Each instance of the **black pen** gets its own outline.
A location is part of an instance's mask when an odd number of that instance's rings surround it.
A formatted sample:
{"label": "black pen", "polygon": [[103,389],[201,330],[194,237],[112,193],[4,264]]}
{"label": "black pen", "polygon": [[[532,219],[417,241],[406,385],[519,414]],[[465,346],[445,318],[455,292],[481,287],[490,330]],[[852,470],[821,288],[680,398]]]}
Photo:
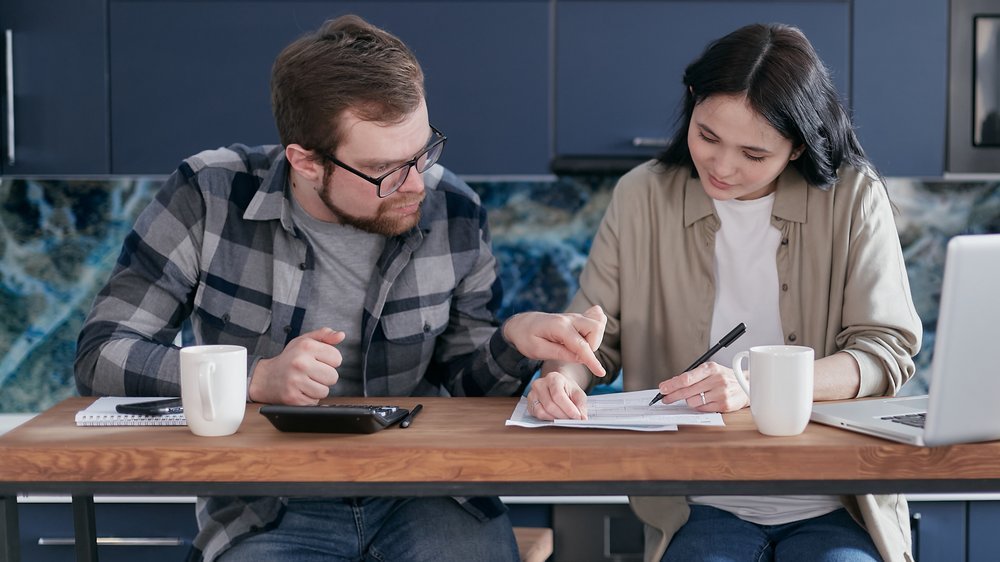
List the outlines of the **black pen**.
{"label": "black pen", "polygon": [[422,404],[417,404],[400,423],[400,427],[405,428],[409,427],[416,416],[422,409]]}
{"label": "black pen", "polygon": [[[704,354],[692,363],[684,372],[690,371],[704,363],[723,347],[727,347],[746,332],[746,328],[744,323],[740,323]],[[664,398],[664,395],[658,392],[648,405],[651,406]]]}

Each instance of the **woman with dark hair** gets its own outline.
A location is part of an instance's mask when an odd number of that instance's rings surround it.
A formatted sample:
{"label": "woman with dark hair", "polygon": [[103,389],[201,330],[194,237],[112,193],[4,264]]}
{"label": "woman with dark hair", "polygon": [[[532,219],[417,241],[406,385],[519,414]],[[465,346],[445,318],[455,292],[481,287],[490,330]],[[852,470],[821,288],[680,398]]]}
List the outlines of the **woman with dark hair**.
{"label": "woman with dark hair", "polygon": [[[714,42],[686,69],[684,110],[677,135],[659,159],[642,164],[621,178],[595,239],[570,310],[578,312],[599,304],[609,316],[605,335],[597,354],[608,374],[623,373],[625,390],[659,389],[667,403],[680,400],[702,412],[728,412],[747,407],[749,400],[729,369],[735,354],[756,345],[791,344],[815,349],[815,401],[895,394],[914,372],[913,356],[920,348],[921,324],[913,305],[891,206],[882,180],[864,154],[825,67],[801,31],[784,25],[749,25]],[[828,561],[912,560],[908,509],[903,496],[793,496],[632,497],[632,508],[647,525],[646,560],[795,560]],[[600,380],[578,365],[547,361],[527,396],[535,418],[586,418],[586,391]],[[699,367],[683,373],[688,363],[742,321],[749,327],[746,335]]]}

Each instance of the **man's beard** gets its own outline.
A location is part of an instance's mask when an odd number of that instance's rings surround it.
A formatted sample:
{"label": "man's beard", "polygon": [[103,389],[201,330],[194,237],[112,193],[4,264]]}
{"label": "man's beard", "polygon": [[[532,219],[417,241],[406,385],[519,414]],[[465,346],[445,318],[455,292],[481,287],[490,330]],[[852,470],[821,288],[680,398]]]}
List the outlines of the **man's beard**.
{"label": "man's beard", "polygon": [[346,224],[363,231],[389,237],[398,235],[408,231],[418,224],[421,216],[420,207],[415,213],[400,217],[391,217],[387,214],[391,209],[408,206],[420,203],[424,200],[424,194],[408,196],[402,194],[382,200],[374,217],[360,217],[349,213],[338,206],[332,199],[329,187],[325,187],[319,191],[319,196],[325,205],[337,218],[341,223]]}

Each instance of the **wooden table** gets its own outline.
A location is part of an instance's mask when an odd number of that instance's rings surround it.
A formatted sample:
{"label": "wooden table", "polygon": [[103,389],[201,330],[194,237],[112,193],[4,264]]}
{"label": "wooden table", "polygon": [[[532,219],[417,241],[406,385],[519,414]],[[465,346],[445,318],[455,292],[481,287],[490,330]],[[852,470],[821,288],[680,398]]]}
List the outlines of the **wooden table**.
{"label": "wooden table", "polygon": [[[397,398],[377,400],[409,407],[422,401],[424,410],[409,429],[393,428],[369,435],[278,433],[251,403],[239,431],[230,437],[196,437],[185,427],[76,427],[73,418],[92,398],[70,398],[0,438],[0,514],[7,551],[0,559],[17,559],[17,493],[52,493],[73,495],[78,559],[96,559],[92,495],[324,495],[673,495],[696,494],[847,494],[904,492],[1000,492],[1000,442],[920,449],[813,423],[796,437],[765,437],[755,430],[748,409],[724,416],[726,427],[683,427],[677,432],[648,433],[610,430],[504,427],[517,401],[512,398]],[[374,399],[337,399],[342,403],[365,403]]]}

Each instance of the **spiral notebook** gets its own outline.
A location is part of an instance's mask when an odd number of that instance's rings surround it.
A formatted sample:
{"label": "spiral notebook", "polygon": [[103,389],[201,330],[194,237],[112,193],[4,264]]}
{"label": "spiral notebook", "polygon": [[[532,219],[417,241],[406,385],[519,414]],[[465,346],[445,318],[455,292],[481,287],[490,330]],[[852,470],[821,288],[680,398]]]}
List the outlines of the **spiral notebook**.
{"label": "spiral notebook", "polygon": [[146,397],[101,397],[85,409],[78,412],[75,417],[76,426],[186,426],[186,419],[183,413],[157,416],[147,416],[117,413],[116,405],[148,401],[156,398]]}

